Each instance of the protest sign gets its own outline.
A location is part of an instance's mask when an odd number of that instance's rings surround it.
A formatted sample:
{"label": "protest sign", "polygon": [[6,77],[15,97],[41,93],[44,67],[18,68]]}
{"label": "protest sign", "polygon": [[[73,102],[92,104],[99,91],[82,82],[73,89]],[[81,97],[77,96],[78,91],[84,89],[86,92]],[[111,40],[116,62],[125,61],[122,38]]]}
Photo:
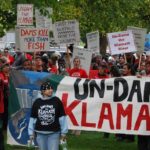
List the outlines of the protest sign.
{"label": "protest sign", "polygon": [[80,41],[79,25],[79,23],[75,20],[65,20],[67,21],[63,21],[55,22],[54,25],[54,36],[56,43],[63,44],[71,44],[76,43]]}
{"label": "protest sign", "polygon": [[17,7],[17,25],[33,25],[33,5],[31,4],[18,4]]}
{"label": "protest sign", "polygon": [[133,31],[122,31],[124,32],[119,32],[109,33],[107,34],[109,47],[110,49],[111,54],[113,55],[117,54],[121,54],[126,53],[133,52],[137,51],[137,49],[134,42],[134,38],[132,32]]}
{"label": "protest sign", "polygon": [[100,43],[99,36],[99,31],[95,31],[95,32],[88,33],[86,34],[88,49],[90,50],[94,53],[99,53],[100,52],[100,48],[99,43]]}
{"label": "protest sign", "polygon": [[[49,80],[53,86],[55,94],[62,100],[67,116],[68,121],[69,129],[80,130],[93,131],[97,131],[113,133],[131,134],[140,135],[150,135],[150,104],[149,106],[150,100],[150,84],[149,77],[137,78],[133,76],[115,78],[103,79],[84,79],[66,76],[60,76],[47,73],[27,71],[20,71],[12,70],[10,82],[9,111],[8,131],[7,143],[14,145],[26,145],[29,138],[28,131],[28,126],[30,114],[31,107],[33,103],[37,97],[40,91],[40,86],[43,81]],[[42,114],[46,116],[48,114]]]}
{"label": "protest sign", "polygon": [[137,50],[138,53],[142,53],[144,50],[145,37],[147,30],[148,29],[135,27],[129,26],[128,25],[127,30],[131,30],[134,36],[134,39]]}
{"label": "protest sign", "polygon": [[[92,51],[89,50],[84,48],[74,47],[73,54],[73,59],[72,59],[73,61],[75,57],[76,57],[80,58],[81,66],[81,68],[85,69],[88,75],[89,73],[91,63],[92,55]],[[73,68],[73,63],[72,61],[71,67]]]}
{"label": "protest sign", "polygon": [[35,8],[35,12],[36,26],[38,28],[48,28],[51,32],[53,30],[52,19],[48,16],[52,15],[53,10],[51,9],[53,8],[46,8],[46,9],[48,12],[49,13],[45,16],[41,14],[40,10],[36,9]]}
{"label": "protest sign", "polygon": [[20,49],[22,51],[32,51],[30,52],[37,51],[45,51],[49,50],[49,30],[46,28],[20,28],[19,31],[19,41],[20,45],[19,43]]}

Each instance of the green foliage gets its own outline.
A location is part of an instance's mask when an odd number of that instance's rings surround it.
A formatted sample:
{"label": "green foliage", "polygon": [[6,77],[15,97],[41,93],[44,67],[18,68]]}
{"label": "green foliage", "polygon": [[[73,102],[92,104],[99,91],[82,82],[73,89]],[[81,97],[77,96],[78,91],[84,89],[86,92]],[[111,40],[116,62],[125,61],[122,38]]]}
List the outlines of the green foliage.
{"label": "green foliage", "polygon": [[[99,30],[100,34],[102,38],[106,38],[106,33],[126,30],[127,26],[131,26],[142,27],[150,29],[150,22],[149,24],[150,18],[150,0],[94,0],[44,0],[40,1],[36,0],[2,0],[3,2],[1,6],[0,7],[0,34],[1,36],[4,32],[4,31],[9,29],[15,26],[16,22],[16,17],[17,11],[16,7],[18,3],[30,3],[34,4],[34,8],[39,8],[41,12],[46,16],[48,12],[46,10],[47,7],[52,7],[53,9],[53,14],[52,16],[53,22],[56,21],[73,19],[77,19],[79,21],[80,25],[81,38],[85,40],[85,37],[86,33],[97,30]],[[9,14],[8,15],[7,17],[5,17],[5,14]]]}

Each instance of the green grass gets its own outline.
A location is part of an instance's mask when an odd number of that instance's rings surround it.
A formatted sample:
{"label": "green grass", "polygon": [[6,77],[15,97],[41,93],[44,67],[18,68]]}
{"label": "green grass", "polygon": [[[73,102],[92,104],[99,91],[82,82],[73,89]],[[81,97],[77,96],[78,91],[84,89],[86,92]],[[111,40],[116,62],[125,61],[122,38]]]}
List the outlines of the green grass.
{"label": "green grass", "polygon": [[[81,135],[80,136],[76,136],[74,135],[68,134],[67,140],[68,144],[68,150],[137,150],[137,140],[134,140],[136,141],[132,143],[128,143],[124,141],[120,142],[116,141],[115,135],[111,133],[109,138],[103,138],[103,133],[95,132],[88,132],[82,131]],[[25,150],[29,149],[29,148],[14,146],[6,145],[6,150]],[[34,150],[33,148],[30,150]]]}

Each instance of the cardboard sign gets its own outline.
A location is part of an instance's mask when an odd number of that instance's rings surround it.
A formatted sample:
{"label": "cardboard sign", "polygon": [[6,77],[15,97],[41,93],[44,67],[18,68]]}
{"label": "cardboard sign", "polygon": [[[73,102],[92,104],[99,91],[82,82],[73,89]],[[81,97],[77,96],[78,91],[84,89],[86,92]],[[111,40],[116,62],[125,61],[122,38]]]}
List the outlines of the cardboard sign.
{"label": "cardboard sign", "polygon": [[100,49],[99,42],[100,44],[99,35],[99,31],[94,31],[96,32],[87,33],[86,35],[88,48],[90,51],[91,49],[93,53],[99,53]]}
{"label": "cardboard sign", "polygon": [[79,25],[79,23],[75,20],[65,20],[67,21],[63,21],[55,22],[54,25],[54,37],[56,42],[60,44],[71,44],[76,43],[80,41]]}
{"label": "cardboard sign", "polygon": [[33,25],[33,5],[31,4],[18,4],[17,7],[17,25]]}
{"label": "cardboard sign", "polygon": [[[74,60],[75,57],[79,57],[81,62],[81,68],[85,69],[87,73],[88,74],[89,74],[90,66],[91,65],[92,51],[89,50],[84,48],[74,47],[73,55],[73,59],[71,60]],[[71,67],[72,66],[73,69],[73,61]]]}
{"label": "cardboard sign", "polygon": [[[47,28],[52,31],[53,30],[52,19],[47,16],[49,15],[44,16],[42,15],[38,9],[35,9],[35,13],[36,23],[36,27],[39,28]],[[47,8],[47,11],[50,13],[48,14],[51,15],[53,11],[52,8]]]}
{"label": "cardboard sign", "polygon": [[22,51],[47,51],[49,48],[49,30],[46,28],[20,28],[19,31],[19,41],[20,45],[19,43],[20,49]]}
{"label": "cardboard sign", "polygon": [[128,26],[127,29],[127,30],[131,30],[134,35],[135,44],[137,48],[137,52],[140,53],[142,53],[144,50],[145,36],[147,31],[148,30],[144,28],[140,28]]}
{"label": "cardboard sign", "polygon": [[132,31],[125,31],[121,32],[109,33],[107,34],[109,47],[112,55],[119,54],[127,53],[132,52],[138,51],[137,50],[137,49],[134,42],[134,39]]}

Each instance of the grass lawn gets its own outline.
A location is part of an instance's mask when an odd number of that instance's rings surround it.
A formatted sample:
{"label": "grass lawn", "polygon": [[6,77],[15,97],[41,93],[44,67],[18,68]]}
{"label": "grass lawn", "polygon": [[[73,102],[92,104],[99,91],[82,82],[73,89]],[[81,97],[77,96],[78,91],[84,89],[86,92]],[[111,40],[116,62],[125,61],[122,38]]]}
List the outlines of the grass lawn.
{"label": "grass lawn", "polygon": [[[67,142],[68,140],[68,150],[137,150],[137,140],[134,140],[136,141],[132,143],[128,143],[124,141],[120,142],[116,141],[115,135],[111,133],[109,138],[103,138],[103,133],[95,132],[90,132],[82,131],[81,135],[79,136],[77,136],[69,134],[68,135]],[[6,150],[27,150],[30,148],[18,147],[14,146],[6,145]],[[33,147],[31,150],[35,150]]]}

